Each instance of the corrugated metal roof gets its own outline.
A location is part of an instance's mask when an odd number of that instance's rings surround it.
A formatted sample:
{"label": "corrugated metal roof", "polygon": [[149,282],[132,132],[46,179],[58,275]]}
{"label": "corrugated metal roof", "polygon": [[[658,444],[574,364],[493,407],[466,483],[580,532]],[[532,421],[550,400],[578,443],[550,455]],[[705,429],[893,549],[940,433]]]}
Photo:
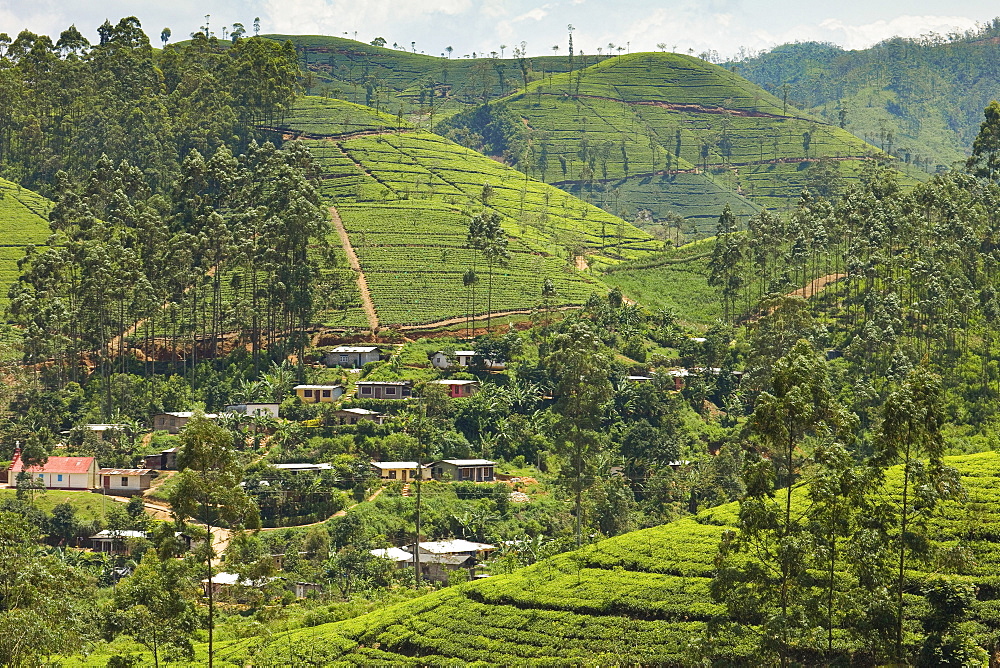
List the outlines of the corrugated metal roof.
{"label": "corrugated metal roof", "polygon": [[98,470],[101,475],[107,475],[130,476],[150,474],[153,473],[153,469],[110,469],[106,468]]}
{"label": "corrugated metal roof", "polygon": [[87,473],[95,462],[95,457],[49,457],[45,465],[26,468],[22,460],[17,459],[11,468],[11,472],[16,473],[26,469],[29,473],[61,473],[66,474],[83,473]]}
{"label": "corrugated metal roof", "polygon": [[495,465],[495,462],[483,459],[448,459],[439,461],[460,467],[473,466],[491,466]]}

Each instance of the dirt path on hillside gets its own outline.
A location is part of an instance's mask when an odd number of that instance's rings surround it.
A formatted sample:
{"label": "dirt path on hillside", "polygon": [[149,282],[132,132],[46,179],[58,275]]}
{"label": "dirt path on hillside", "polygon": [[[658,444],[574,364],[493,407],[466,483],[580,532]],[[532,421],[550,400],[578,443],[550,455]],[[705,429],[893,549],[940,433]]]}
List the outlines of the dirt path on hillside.
{"label": "dirt path on hillside", "polygon": [[788,296],[796,296],[808,298],[825,289],[828,285],[846,277],[846,274],[838,273],[832,273],[815,279],[806,286],[798,289],[789,293]]}
{"label": "dirt path on hillside", "polygon": [[369,326],[373,335],[378,331],[379,325],[377,314],[370,293],[366,278],[363,272],[358,258],[351,244],[349,236],[337,210],[333,205],[329,207],[330,216],[348,260],[350,267],[357,273],[357,282],[363,306]]}
{"label": "dirt path on hillside", "polygon": [[[456,317],[443,320],[415,325],[406,325],[399,328],[403,331],[410,331],[430,329],[458,324],[463,324],[470,320],[469,318],[463,317]],[[512,315],[529,315],[538,309],[519,309],[496,312],[491,313],[492,318],[497,318]],[[562,311],[580,308],[580,305],[563,305],[565,306],[554,307],[549,310],[556,311]],[[487,314],[480,314],[471,318],[473,324],[477,321],[483,321],[487,320]]]}
{"label": "dirt path on hillside", "polygon": [[[211,532],[213,537],[212,544],[215,554],[212,560],[212,566],[217,567],[221,565],[223,555],[232,538],[232,530],[220,527],[212,527]],[[143,499],[144,509],[155,519],[169,521],[175,519],[169,506]],[[112,500],[123,503],[128,503],[131,497],[108,496]],[[204,527],[205,525],[199,522],[194,521],[190,523]]]}
{"label": "dirt path on hillside", "polygon": [[[347,512],[360,505],[360,502],[351,505],[348,507],[333,514],[329,518],[308,524],[280,527],[264,527],[260,531],[272,531],[293,528],[303,528],[321,525],[333,518],[345,516]],[[372,501],[380,495],[385,488],[380,487],[374,493],[365,500],[366,503]]]}

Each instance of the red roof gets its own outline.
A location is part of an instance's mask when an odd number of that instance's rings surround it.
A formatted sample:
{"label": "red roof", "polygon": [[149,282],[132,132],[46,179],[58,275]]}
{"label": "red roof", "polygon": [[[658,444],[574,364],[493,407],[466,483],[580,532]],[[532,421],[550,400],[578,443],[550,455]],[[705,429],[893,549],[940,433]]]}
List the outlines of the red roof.
{"label": "red roof", "polygon": [[[49,457],[46,464],[42,466],[33,466],[26,470],[31,473],[61,473],[66,474],[83,473],[87,473],[94,464],[94,457]],[[17,458],[11,467],[11,472],[17,473],[25,468],[20,458]]]}

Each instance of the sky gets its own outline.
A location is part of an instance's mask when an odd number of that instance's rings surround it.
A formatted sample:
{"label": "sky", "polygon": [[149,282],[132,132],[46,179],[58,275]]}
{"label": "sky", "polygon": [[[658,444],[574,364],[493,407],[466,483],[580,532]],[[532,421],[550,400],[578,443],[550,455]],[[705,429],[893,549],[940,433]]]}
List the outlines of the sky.
{"label": "sky", "polygon": [[440,55],[451,45],[454,57],[503,51],[508,57],[513,47],[524,42],[530,55],[566,54],[569,24],[573,26],[574,50],[592,54],[621,46],[632,52],[656,50],[661,43],[667,50],[699,54],[711,50],[728,59],[744,50],[755,52],[793,41],[828,41],[849,49],[864,48],[889,37],[961,32],[992,20],[1000,11],[995,3],[974,0],[945,3],[938,0],[879,1],[843,0],[832,4],[791,0],[248,0],[92,1],[70,0],[0,0],[0,31],[14,36],[23,29],[54,36],[73,23],[90,39],[96,40],[96,28],[107,18],[114,22],[125,16],[136,15],[157,47],[161,30],[169,26],[175,42],[204,26],[206,13],[210,29],[221,36],[222,29],[240,21],[249,29],[255,17],[259,17],[261,33],[337,35],[369,42],[376,37],[429,55]]}

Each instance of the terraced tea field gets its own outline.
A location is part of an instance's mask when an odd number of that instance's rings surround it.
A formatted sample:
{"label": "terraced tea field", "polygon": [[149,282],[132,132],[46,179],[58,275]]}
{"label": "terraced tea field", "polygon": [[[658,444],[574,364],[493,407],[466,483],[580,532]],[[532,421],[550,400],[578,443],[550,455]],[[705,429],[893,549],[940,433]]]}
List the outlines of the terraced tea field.
{"label": "terraced tea field", "polygon": [[[535,176],[578,194],[615,192],[615,196],[587,199],[628,219],[644,208],[657,220],[673,213],[693,220],[702,234],[728,201],[741,218],[751,215],[761,206],[780,209],[795,201],[808,181],[808,167],[823,158],[841,163],[844,188],[856,180],[861,164],[878,150],[849,133],[790,107],[769,93],[729,71],[696,58],[675,54],[643,54],[614,57],[579,72],[558,74],[530,83],[526,92],[512,96],[505,102],[531,129],[537,157],[545,146],[546,162],[534,161]],[[663,179],[656,176],[683,174],[684,179]]]}
{"label": "terraced tea field", "polygon": [[[722,532],[736,519],[737,505],[730,504],[673,523],[620,536],[542,561],[513,573],[438,591],[352,620],[276,634],[270,638],[236,641],[216,645],[216,659],[231,665],[271,665],[279,663],[358,665],[377,663],[392,665],[449,665],[479,662],[483,665],[693,665],[698,651],[692,641],[703,636],[710,621],[724,619],[725,609],[711,600],[708,589]],[[967,494],[967,503],[948,502],[932,525],[936,542],[942,547],[962,546],[970,556],[957,578],[979,585],[979,600],[974,603],[968,630],[978,642],[985,643],[999,628],[996,585],[1000,454],[988,453],[947,458],[946,463],[959,469]],[[716,648],[716,661],[738,666],[751,652],[750,640],[734,636],[731,643]],[[906,596],[912,624],[925,609],[919,596]],[[917,570],[907,572],[914,593],[930,573]],[[885,493],[898,495],[900,483],[898,468],[889,478]],[[852,647],[857,640],[839,630],[834,637],[838,646]],[[806,502],[805,494],[796,493],[796,505]]]}
{"label": "terraced tea field", "polygon": [[[580,261],[596,268],[646,256],[661,249],[664,244],[629,223],[583,201],[432,133],[418,130],[381,131],[369,126],[344,136],[342,119],[349,114],[355,123],[361,117],[352,105],[337,101],[305,98],[286,123],[291,134],[328,135],[328,139],[304,139],[322,169],[321,193],[337,208],[364,273],[381,325],[414,325],[465,315],[470,294],[461,277],[474,266],[480,278],[473,311],[485,313],[488,272],[482,257],[467,248],[468,221],[472,214],[487,208],[499,213],[509,241],[510,263],[494,269],[492,307],[494,311],[531,309],[539,304],[542,284],[547,277],[555,283],[558,305],[582,304],[592,292],[607,290],[590,272],[579,271]],[[482,198],[485,183],[493,190],[485,205]],[[385,115],[369,116],[368,122],[383,122]],[[321,115],[328,109],[333,111],[327,121]]]}
{"label": "terraced tea field", "polygon": [[11,182],[0,179],[0,311],[5,311],[8,304],[8,290],[18,277],[17,261],[25,256],[25,247],[43,245],[50,233],[48,222],[48,213],[51,207],[51,202],[33,192],[24,189]]}

